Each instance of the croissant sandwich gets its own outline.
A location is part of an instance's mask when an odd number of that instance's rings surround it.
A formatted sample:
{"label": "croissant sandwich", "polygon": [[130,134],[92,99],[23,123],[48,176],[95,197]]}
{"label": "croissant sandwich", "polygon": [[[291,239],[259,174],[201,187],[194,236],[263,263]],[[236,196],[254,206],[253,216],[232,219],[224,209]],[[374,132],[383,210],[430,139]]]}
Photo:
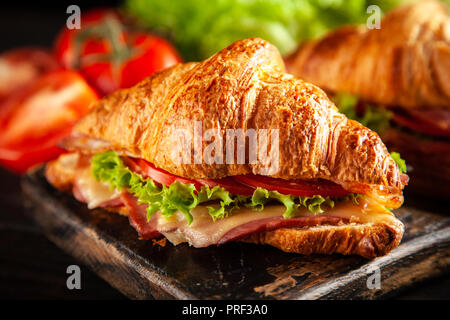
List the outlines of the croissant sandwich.
{"label": "croissant sandwich", "polygon": [[302,44],[297,52],[285,60],[289,72],[326,90],[341,110],[351,118],[355,118],[378,132],[390,151],[400,153],[407,163],[411,180],[409,191],[445,199],[450,196],[450,19],[447,6],[439,1],[422,1],[402,6],[390,12],[383,18],[379,29],[370,29],[365,26],[346,26],[336,30],[320,39]]}
{"label": "croissant sandwich", "polygon": [[98,102],[94,109],[77,123],[72,132],[61,144],[69,151],[46,165],[46,177],[51,184],[60,190],[72,192],[75,198],[93,208],[99,207],[126,215],[142,239],[164,237],[175,245],[186,242],[195,247],[218,245],[231,241],[243,241],[271,245],[287,252],[333,254],[355,254],[370,258],[386,254],[398,245],[405,227],[390,211],[403,203],[402,189],[408,181],[376,133],[340,113],[321,89],[285,73],[283,61],[275,47],[262,39],[246,39],[234,43],[203,62],[179,64],[147,78],[133,88],[118,91]]}

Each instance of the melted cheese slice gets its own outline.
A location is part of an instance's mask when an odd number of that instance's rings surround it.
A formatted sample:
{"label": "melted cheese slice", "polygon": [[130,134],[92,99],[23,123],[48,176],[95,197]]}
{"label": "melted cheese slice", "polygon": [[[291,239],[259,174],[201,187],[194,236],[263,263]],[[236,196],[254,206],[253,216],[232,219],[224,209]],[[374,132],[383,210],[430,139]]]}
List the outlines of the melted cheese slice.
{"label": "melted cheese slice", "polygon": [[79,190],[86,202],[89,209],[96,208],[102,204],[120,197],[121,192],[116,189],[111,189],[108,183],[100,182],[94,178],[91,172],[90,167],[87,167],[79,170],[75,178],[75,183],[74,183]]}

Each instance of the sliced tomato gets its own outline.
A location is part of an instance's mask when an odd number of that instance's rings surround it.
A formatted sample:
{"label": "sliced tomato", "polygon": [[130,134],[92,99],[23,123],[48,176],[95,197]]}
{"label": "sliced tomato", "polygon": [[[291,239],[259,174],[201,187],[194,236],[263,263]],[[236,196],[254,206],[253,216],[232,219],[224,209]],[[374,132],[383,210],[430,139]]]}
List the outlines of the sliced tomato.
{"label": "sliced tomato", "polygon": [[168,186],[172,184],[173,182],[178,181],[185,184],[194,184],[197,190],[200,190],[203,185],[207,185],[212,188],[216,186],[221,186],[231,193],[248,196],[253,195],[254,188],[243,185],[231,177],[228,177],[220,179],[189,179],[174,175],[164,170],[157,168],[152,164],[142,159],[126,158],[125,163],[135,172],[139,173],[145,178],[150,178],[159,184]]}
{"label": "sliced tomato", "polygon": [[138,159],[128,158],[126,162],[134,172],[141,174],[145,178],[150,178],[157,183],[161,185],[169,186],[176,181],[178,181],[184,184],[194,184],[197,190],[201,190],[201,184],[195,180],[193,180],[174,175],[162,169],[156,167],[148,161],[142,159]]}
{"label": "sliced tomato", "polygon": [[316,195],[329,196],[343,196],[349,193],[340,186],[332,182],[324,180],[319,181],[289,180],[278,179],[264,176],[248,175],[235,176],[218,179],[189,179],[177,176],[166,171],[155,167],[154,165],[142,159],[126,158],[125,163],[135,172],[139,173],[145,178],[150,178],[159,184],[168,186],[177,181],[186,184],[194,184],[197,190],[200,190],[202,185],[207,185],[210,187],[221,186],[231,193],[246,196],[251,196],[256,188],[259,187],[269,190],[277,191],[283,194],[287,194],[299,196],[312,196]]}
{"label": "sliced tomato", "polygon": [[54,158],[63,151],[57,145],[61,138],[70,133],[71,127],[78,119],[87,113],[98,98],[96,94],[79,74],[73,71],[58,70],[47,73],[41,76],[24,89],[9,97],[0,111],[0,163],[4,166],[19,173],[23,172],[32,165],[50,160]]}
{"label": "sliced tomato", "polygon": [[197,181],[203,185],[207,185],[212,188],[216,186],[220,186],[222,187],[229,192],[235,194],[247,196],[251,196],[254,192],[255,188],[244,185],[239,182],[231,177],[224,177],[226,178],[216,179],[197,179]]}
{"label": "sliced tomato", "polygon": [[284,194],[299,196],[312,196],[316,195],[327,196],[343,196],[350,193],[337,184],[326,180],[314,181],[309,181],[297,179],[293,180],[287,180],[256,175],[241,175],[232,177],[239,182],[250,187],[256,188],[259,187],[264,188],[268,190],[277,191]]}

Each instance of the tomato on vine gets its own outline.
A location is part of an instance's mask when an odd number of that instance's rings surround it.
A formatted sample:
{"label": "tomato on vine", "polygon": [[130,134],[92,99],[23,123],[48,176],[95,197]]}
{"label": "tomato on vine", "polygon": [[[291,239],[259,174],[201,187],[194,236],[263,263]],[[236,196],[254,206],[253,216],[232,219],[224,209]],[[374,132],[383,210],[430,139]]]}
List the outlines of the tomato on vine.
{"label": "tomato on vine", "polygon": [[138,30],[126,24],[124,19],[117,11],[110,9],[96,9],[88,12],[81,17],[81,30],[64,28],[60,33],[55,44],[55,53],[57,58],[64,67],[78,70],[95,89],[102,95],[108,94],[120,88],[127,88],[133,86],[149,75],[181,62],[181,59],[175,49],[165,40],[142,30]]}

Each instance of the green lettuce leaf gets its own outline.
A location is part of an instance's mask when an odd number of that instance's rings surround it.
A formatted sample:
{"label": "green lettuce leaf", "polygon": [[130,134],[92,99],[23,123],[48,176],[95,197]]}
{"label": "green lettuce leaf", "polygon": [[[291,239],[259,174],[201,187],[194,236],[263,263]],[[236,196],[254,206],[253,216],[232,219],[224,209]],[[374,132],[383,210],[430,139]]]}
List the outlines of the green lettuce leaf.
{"label": "green lettuce leaf", "polygon": [[400,172],[405,173],[407,172],[407,168],[405,160],[402,159],[399,153],[395,152],[391,152],[390,154],[391,156],[397,164],[400,170]]}
{"label": "green lettuce leaf", "polygon": [[111,187],[120,190],[124,187],[130,185],[130,181],[132,177],[131,171],[126,168],[117,153],[112,151],[94,155],[91,162],[93,176],[98,180],[108,183]]}
{"label": "green lettuce leaf", "polygon": [[125,189],[138,198],[138,202],[148,204],[147,213],[148,220],[155,212],[160,211],[162,216],[169,218],[177,211],[184,213],[189,225],[194,221],[190,211],[200,204],[205,202],[214,201],[220,205],[207,206],[209,213],[214,220],[226,217],[243,202],[247,201],[247,197],[233,195],[220,186],[216,186],[212,189],[208,186],[203,186],[197,194],[194,184],[184,184],[177,181],[168,186],[158,187],[152,179],[145,179],[125,166],[119,155],[113,151],[106,152],[94,155],[91,161],[92,174],[96,179],[107,183],[113,188],[120,190]]}
{"label": "green lettuce leaf", "polygon": [[322,205],[327,206],[330,208],[333,208],[335,204],[334,200],[333,200],[329,197],[323,197],[319,195],[317,195],[313,197],[299,197],[300,201],[300,203],[310,211],[314,213],[315,214],[319,214],[324,212]]}
{"label": "green lettuce leaf", "polygon": [[213,187],[212,189],[208,186],[203,186],[198,194],[198,204],[202,203],[216,200],[220,200],[220,206],[216,207],[211,206],[207,206],[210,215],[214,221],[221,218],[224,218],[230,215],[232,210],[238,208],[239,201],[235,198],[234,200],[231,194],[222,187],[218,186]]}
{"label": "green lettuce leaf", "polygon": [[359,199],[363,199],[365,196],[361,194],[353,193],[350,194],[343,197],[342,196],[342,200],[347,201],[351,201],[353,204],[358,205],[359,203]]}
{"label": "green lettuce leaf", "polygon": [[319,37],[329,30],[344,24],[364,24],[369,16],[366,10],[369,5],[376,4],[385,12],[405,0],[253,0],[198,0],[194,1],[176,0],[165,1],[155,0],[125,0],[125,9],[130,13],[138,18],[147,26],[155,31],[167,35],[175,44],[186,60],[198,61],[208,57],[237,40],[252,37],[260,37],[274,44],[285,55],[293,52],[301,40]]}
{"label": "green lettuce leaf", "polygon": [[284,218],[291,218],[297,216],[298,209],[302,206],[317,215],[324,211],[324,205],[333,209],[335,201],[329,197],[323,197],[319,195],[308,197],[299,197],[282,194],[276,191],[271,191],[261,188],[257,188],[251,197],[232,194],[220,186],[210,187],[204,186],[197,192],[193,184],[184,184],[177,181],[168,186],[158,187],[152,179],[145,179],[140,175],[130,170],[123,162],[119,155],[113,151],[109,151],[92,156],[91,167],[93,176],[98,180],[108,183],[111,187],[120,190],[126,190],[138,198],[139,203],[148,205],[147,210],[147,220],[158,210],[163,217],[169,218],[178,211],[184,214],[189,225],[194,221],[190,211],[203,202],[207,207],[213,221],[230,216],[233,210],[243,206],[258,211],[262,211],[267,203],[279,202],[285,206]]}
{"label": "green lettuce leaf", "polygon": [[246,204],[247,207],[254,209],[258,211],[262,211],[265,204],[271,201],[276,201],[282,203],[286,208],[285,212],[283,213],[283,217],[286,218],[294,217],[299,205],[294,202],[294,196],[282,194],[276,191],[270,191],[266,189],[262,188],[257,188],[254,192],[251,198],[249,203]]}

